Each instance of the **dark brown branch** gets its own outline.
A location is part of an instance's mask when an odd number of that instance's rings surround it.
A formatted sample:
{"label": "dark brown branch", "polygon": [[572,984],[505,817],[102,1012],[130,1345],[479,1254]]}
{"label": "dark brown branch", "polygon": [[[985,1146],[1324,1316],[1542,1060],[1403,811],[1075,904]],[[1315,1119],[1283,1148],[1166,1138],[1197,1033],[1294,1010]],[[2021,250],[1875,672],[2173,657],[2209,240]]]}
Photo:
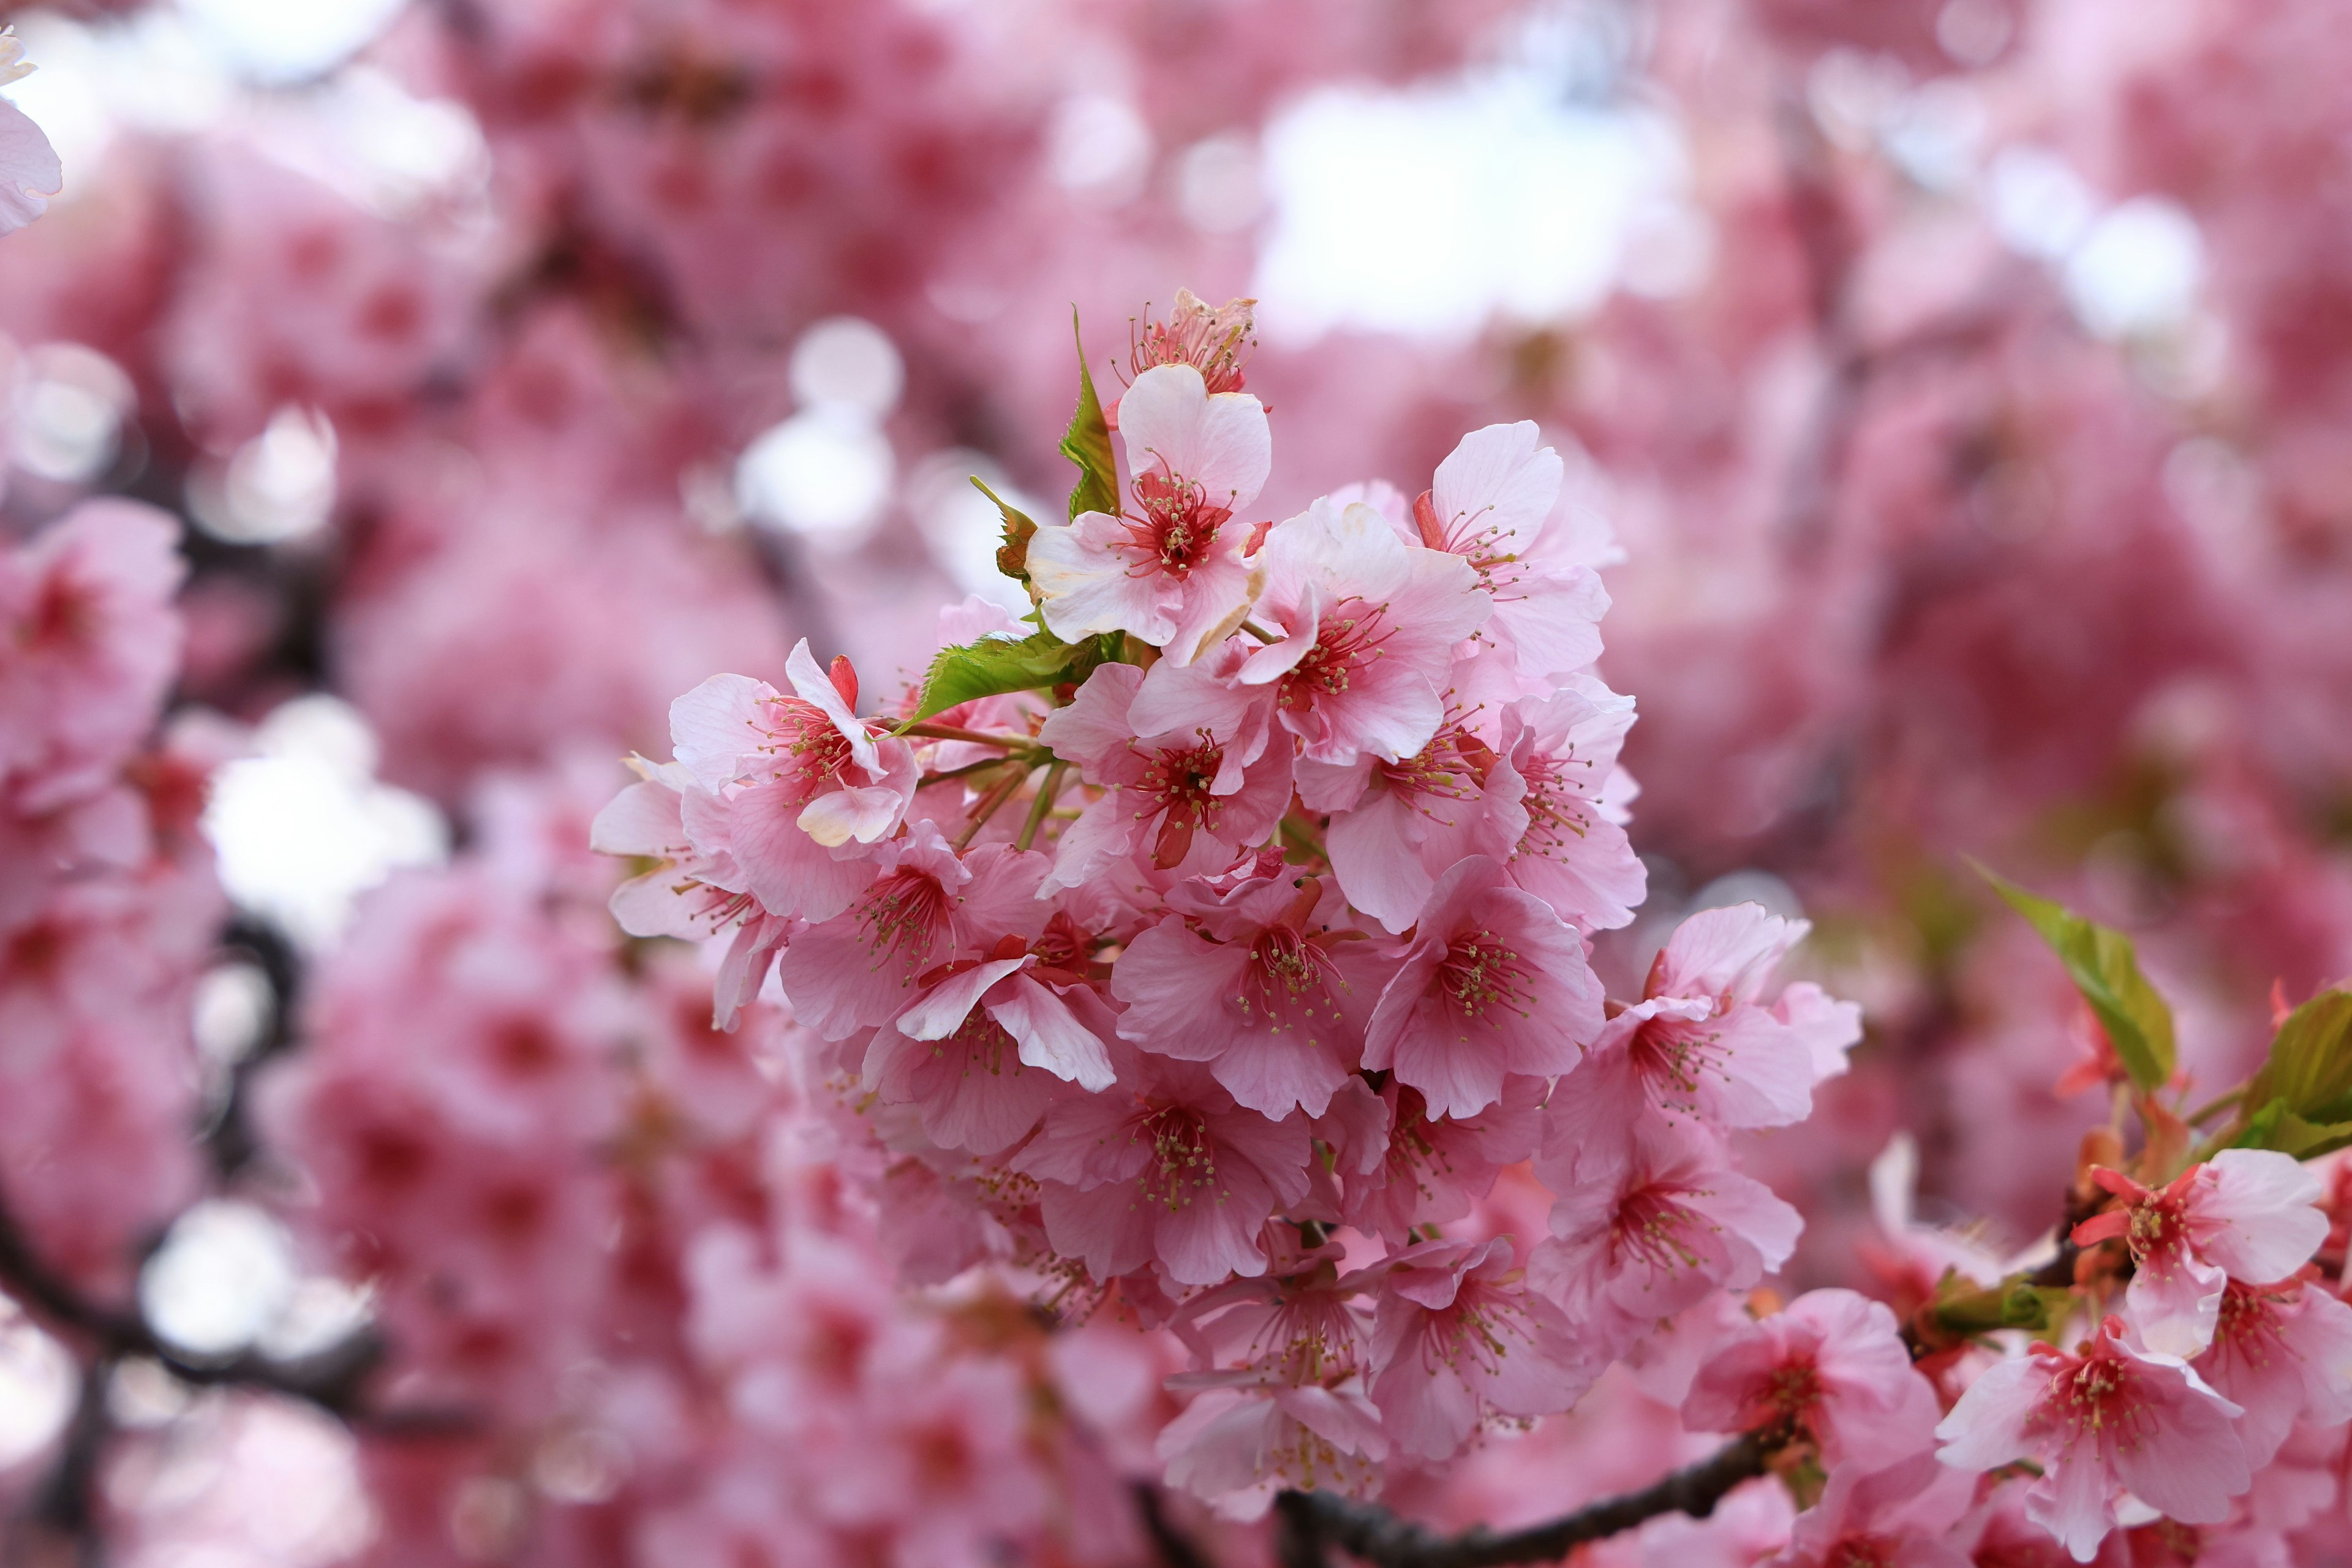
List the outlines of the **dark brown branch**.
{"label": "dark brown branch", "polygon": [[249,1351],[221,1362],[190,1355],[158,1336],[135,1311],[118,1311],[89,1300],[38,1258],[5,1202],[0,1200],[0,1289],[52,1329],[85,1348],[89,1364],[101,1367],[130,1357],[153,1360],[182,1383],[199,1387],[235,1386],[273,1393],[309,1402],[349,1422],[372,1430],[424,1433],[462,1429],[470,1420],[457,1411],[369,1412],[362,1402],[362,1385],[383,1357],[385,1347],[377,1332],[366,1328],[312,1354],[283,1361]]}
{"label": "dark brown branch", "polygon": [[[1739,1436],[1715,1454],[1637,1492],[1604,1499],[1550,1522],[1499,1535],[1481,1526],[1454,1536],[1438,1535],[1378,1505],[1320,1492],[1285,1492],[1276,1500],[1286,1540],[1285,1568],[1305,1568],[1318,1562],[1324,1546],[1336,1546],[1376,1568],[1486,1568],[1559,1561],[1577,1546],[1619,1534],[1670,1512],[1706,1519],[1727,1492],[1766,1473],[1769,1461],[1788,1440],[1785,1432],[1768,1430]],[[1307,1555],[1293,1557],[1293,1544],[1305,1548]]]}
{"label": "dark brown branch", "polygon": [[1161,1568],[1214,1568],[1209,1557],[1167,1517],[1164,1497],[1160,1488],[1147,1481],[1138,1481],[1131,1486],[1138,1513]]}

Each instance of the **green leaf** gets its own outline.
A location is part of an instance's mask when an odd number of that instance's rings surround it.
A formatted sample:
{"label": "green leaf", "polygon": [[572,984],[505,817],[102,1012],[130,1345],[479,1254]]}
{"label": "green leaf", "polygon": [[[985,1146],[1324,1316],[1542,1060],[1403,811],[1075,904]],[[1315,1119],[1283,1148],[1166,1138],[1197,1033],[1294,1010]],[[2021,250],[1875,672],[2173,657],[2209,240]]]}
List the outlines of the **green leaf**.
{"label": "green leaf", "polygon": [[2070,976],[2101,1024],[2132,1079],[2145,1091],[2154,1091],[2170,1079],[2175,1067],[2174,1026],[2168,1005],[2139,972],[2132,942],[2122,933],[2074,914],[2057,903],[2038,897],[1980,867],[1979,870],[2011,906],[2029,921],[2063,962]]}
{"label": "green leaf", "polygon": [[[1116,515],[1119,509],[1117,472],[1107,420],[1087,366],[1081,336],[1078,341],[1080,388],[1078,402],[1059,450],[1080,468],[1080,477],[1068,500],[1068,516],[1072,521],[1087,510]],[[1074,310],[1074,333],[1077,332],[1077,319]]]}
{"label": "green leaf", "polygon": [[1024,639],[994,635],[963,646],[940,650],[926,677],[916,712],[906,721],[909,725],[978,698],[1082,681],[1098,666],[1116,658],[1118,637],[1091,637],[1073,646],[1047,632],[1040,632]]}
{"label": "green leaf", "polygon": [[1003,542],[996,554],[996,567],[1004,575],[1026,584],[1026,550],[1037,526],[1032,519],[1000,497],[980,478],[972,476],[970,482],[998,508],[1003,520]]}
{"label": "green leaf", "polygon": [[2326,990],[2297,1008],[2278,1026],[2265,1064],[2248,1086],[2246,1104],[2263,1106],[2274,1100],[2282,1105],[2282,1127],[2289,1118],[2315,1130],[2352,1121],[2352,991]]}

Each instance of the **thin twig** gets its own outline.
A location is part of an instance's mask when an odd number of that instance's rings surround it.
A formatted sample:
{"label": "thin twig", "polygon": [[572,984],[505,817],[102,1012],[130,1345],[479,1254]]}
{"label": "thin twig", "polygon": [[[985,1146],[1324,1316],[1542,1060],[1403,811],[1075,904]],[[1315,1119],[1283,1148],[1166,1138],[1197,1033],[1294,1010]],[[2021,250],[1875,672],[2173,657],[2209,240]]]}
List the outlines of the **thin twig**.
{"label": "thin twig", "polygon": [[[1706,1519],[1727,1492],[1767,1473],[1768,1462],[1789,1439],[1787,1431],[1776,1428],[1743,1435],[1710,1457],[1636,1492],[1602,1500],[1559,1519],[1524,1530],[1497,1534],[1481,1526],[1454,1536],[1438,1535],[1380,1505],[1322,1492],[1286,1492],[1277,1500],[1286,1531],[1296,1531],[1300,1543],[1316,1555],[1297,1559],[1297,1568],[1316,1563],[1324,1546],[1336,1546],[1376,1568],[1487,1568],[1558,1561],[1580,1545],[1622,1533],[1656,1517],[1675,1512]],[[1286,1534],[1285,1568],[1293,1568],[1290,1541]]]}
{"label": "thin twig", "polygon": [[1067,766],[1066,762],[1056,760],[1047,771],[1015,844],[1016,850],[1026,851],[1030,848],[1061,786]]}
{"label": "thin twig", "polygon": [[955,847],[959,851],[968,847],[982,827],[1025,781],[1031,769],[1029,763],[1008,759],[1007,777],[1000,784],[993,786],[976,806],[971,819],[956,841]]}

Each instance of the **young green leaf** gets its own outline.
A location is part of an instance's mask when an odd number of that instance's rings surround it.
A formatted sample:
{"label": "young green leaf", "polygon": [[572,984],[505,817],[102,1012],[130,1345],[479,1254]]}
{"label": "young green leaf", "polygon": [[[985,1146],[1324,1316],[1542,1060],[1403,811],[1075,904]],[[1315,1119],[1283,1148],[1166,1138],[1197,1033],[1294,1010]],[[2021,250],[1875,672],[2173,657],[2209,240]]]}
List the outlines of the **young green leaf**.
{"label": "young green leaf", "polygon": [[2005,901],[2028,920],[2062,961],[2074,984],[2093,1010],[2132,1079],[2145,1091],[2153,1091],[2169,1080],[2175,1067],[2174,1026],[2168,1005],[2139,972],[2132,943],[2123,933],[2090,921],[1985,869],[1978,868]]}
{"label": "young green leaf", "polygon": [[1076,644],[1066,643],[1047,631],[1022,638],[992,635],[967,645],[941,649],[925,678],[916,712],[906,721],[910,724],[982,697],[1083,681],[1097,666],[1115,658],[1117,638],[1089,637]]}
{"label": "young green leaf", "polygon": [[[1061,452],[1080,468],[1080,477],[1069,498],[1068,515],[1073,521],[1087,510],[1115,514],[1119,510],[1117,472],[1107,420],[1088,369],[1080,335],[1078,342],[1080,398],[1060,446]],[[1077,318],[1074,310],[1074,333],[1077,332]]]}
{"label": "young green leaf", "polygon": [[1000,497],[980,478],[972,476],[970,482],[998,508],[1003,520],[1003,542],[996,553],[996,564],[1000,574],[1024,583],[1027,583],[1026,554],[1029,542],[1038,527],[1032,519]]}
{"label": "young green leaf", "polygon": [[2275,1099],[2283,1104],[2284,1117],[2318,1126],[2352,1121],[2352,991],[2326,990],[2298,1007],[2278,1026],[2265,1064],[2249,1086],[2246,1103],[2262,1106]]}

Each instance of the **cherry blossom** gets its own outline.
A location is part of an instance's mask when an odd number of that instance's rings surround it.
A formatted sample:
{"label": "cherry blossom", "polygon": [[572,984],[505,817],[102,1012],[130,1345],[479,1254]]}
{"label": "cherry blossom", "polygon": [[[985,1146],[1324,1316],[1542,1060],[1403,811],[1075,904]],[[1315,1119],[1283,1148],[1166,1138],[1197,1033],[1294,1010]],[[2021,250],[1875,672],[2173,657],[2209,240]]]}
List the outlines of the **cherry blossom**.
{"label": "cherry blossom", "polygon": [[1911,1368],[1911,1356],[1888,1307],[1843,1289],[1822,1289],[1801,1295],[1783,1309],[1731,1333],[1710,1352],[1682,1406],[1685,1422],[1703,1430],[1744,1431],[1783,1421],[1806,1433],[1819,1447],[1825,1468],[1867,1471],[1927,1450],[1940,1411],[1930,1384]]}
{"label": "cherry blossom", "polygon": [[1114,969],[1112,992],[1126,1006],[1118,1027],[1122,1037],[1160,1056],[1206,1063],[1218,1082],[1243,1106],[1278,1118],[1296,1106],[1319,1117],[1364,1054],[1362,1036],[1379,979],[1361,933],[1334,922],[1341,900],[1317,878],[1284,875],[1278,861],[1268,871],[1244,877],[1220,891],[1195,881],[1171,892],[1171,914],[1134,937]]}
{"label": "cherry blossom", "polygon": [[1239,391],[1210,391],[1199,368],[1180,362],[1155,364],[1139,374],[1119,401],[1120,436],[1127,455],[1134,511],[1118,516],[1089,510],[1066,523],[1042,525],[1028,545],[1029,572],[1040,594],[1045,624],[1065,639],[1124,630],[1161,649],[1179,666],[1229,633],[1248,609],[1255,592],[1254,571],[1244,560],[1245,525],[1233,520],[1263,489],[1271,461],[1271,437],[1265,412],[1255,396]]}
{"label": "cherry blossom", "polygon": [[2250,1464],[2258,1470],[2270,1464],[2298,1419],[2330,1427],[2352,1420],[2352,1309],[2320,1285],[2301,1278],[2269,1285],[2247,1285],[2232,1279],[2225,1289],[2211,1343],[2191,1364],[2216,1393],[2242,1407],[2239,1427]]}
{"label": "cherry blossom", "polygon": [[2027,1515],[2058,1538],[2077,1562],[2091,1562],[2118,1521],[2117,1503],[2125,1491],[2187,1525],[2219,1523],[2229,1516],[2231,1500],[2252,1485],[2247,1453],[2234,1425],[2242,1408],[2213,1391],[2196,1372],[2176,1358],[2130,1344],[2120,1320],[2110,1317],[2074,1353],[2045,1345],[1992,1366],[1977,1378],[1937,1430],[1943,1463],[1978,1472],[2030,1458],[2045,1472],[2026,1492]]}
{"label": "cherry blossom", "polygon": [[1176,1284],[1212,1286],[1233,1275],[1256,1277],[1268,1266],[1256,1233],[1276,1209],[1306,1194],[1307,1130],[1296,1114],[1275,1121],[1242,1107],[1199,1065],[1145,1056],[1121,1073],[1121,1090],[1057,1102],[1048,1109],[1037,1137],[1013,1158],[1013,1168],[1040,1182],[1044,1222],[1056,1249],[1083,1260],[1095,1278],[1105,1280],[1157,1263]]}
{"label": "cherry blossom", "polygon": [[2125,1201],[2125,1205],[2075,1226],[2074,1238],[2080,1245],[2117,1238],[2127,1240],[2136,1266],[2126,1299],[2135,1330],[2152,1349],[2191,1357],[2212,1342],[2227,1280],[2253,1284],[2285,1279],[2305,1263],[2326,1235],[2327,1220],[2316,1205],[2321,1190],[2317,1180],[2290,1157],[2264,1150],[2226,1149],[2159,1189],[2150,1189],[2113,1170],[2095,1173],[2102,1186]]}
{"label": "cherry blossom", "polygon": [[1470,563],[1495,606],[1484,636],[1504,649],[1524,677],[1539,679],[1575,671],[1591,664],[1601,652],[1600,623],[1610,605],[1595,572],[1583,565],[1559,566],[1528,558],[1559,496],[1563,465],[1553,448],[1537,446],[1539,432],[1531,421],[1487,426],[1466,435],[1436,469],[1432,488],[1413,503],[1412,520],[1418,543],[1460,556]]}
{"label": "cherry blossom", "polygon": [[1507,1075],[1554,1076],[1571,1072],[1601,1026],[1598,991],[1576,933],[1536,899],[1499,884],[1498,867],[1489,858],[1473,856],[1459,862],[1436,883],[1412,938],[1399,948],[1399,967],[1383,990],[1367,1031],[1363,1060],[1367,1068],[1393,1070],[1399,1081],[1419,1090],[1433,1116],[1468,1116],[1497,1102]]}
{"label": "cherry blossom", "polygon": [[1206,725],[1183,732],[1137,734],[1129,725],[1129,706],[1146,674],[1132,665],[1110,664],[1096,670],[1068,706],[1055,710],[1039,728],[1039,740],[1080,769],[1087,783],[1105,789],[1061,837],[1051,886],[1076,888],[1098,874],[1105,866],[1144,848],[1157,870],[1215,872],[1231,864],[1238,852],[1264,841],[1287,807],[1292,791],[1288,750],[1268,752],[1244,763],[1239,735]]}
{"label": "cherry blossom", "polygon": [[1413,755],[1431,741],[1444,716],[1441,688],[1456,646],[1484,624],[1489,606],[1470,569],[1455,557],[1402,542],[1371,507],[1319,500],[1303,513],[1274,527],[1262,550],[1265,583],[1253,615],[1273,634],[1266,645],[1249,654],[1234,678],[1242,686],[1272,689],[1279,722],[1305,742],[1299,755],[1305,763],[1347,764],[1365,753],[1394,763]]}
{"label": "cherry blossom", "polygon": [[[0,102],[0,235],[21,228],[46,212],[47,199],[59,194],[64,181],[58,154],[40,128],[12,102]],[[24,48],[11,26],[0,29],[0,84],[19,79],[37,68],[23,59]]]}
{"label": "cherry blossom", "polygon": [[1370,1393],[1391,1438],[1402,1450],[1433,1461],[1451,1458],[1490,1417],[1534,1417],[1567,1408],[1583,1393],[1594,1375],[1589,1353],[1560,1308],[1522,1285],[1510,1241],[1499,1238],[1480,1243],[1431,1241],[1393,1253],[1381,1268]]}

